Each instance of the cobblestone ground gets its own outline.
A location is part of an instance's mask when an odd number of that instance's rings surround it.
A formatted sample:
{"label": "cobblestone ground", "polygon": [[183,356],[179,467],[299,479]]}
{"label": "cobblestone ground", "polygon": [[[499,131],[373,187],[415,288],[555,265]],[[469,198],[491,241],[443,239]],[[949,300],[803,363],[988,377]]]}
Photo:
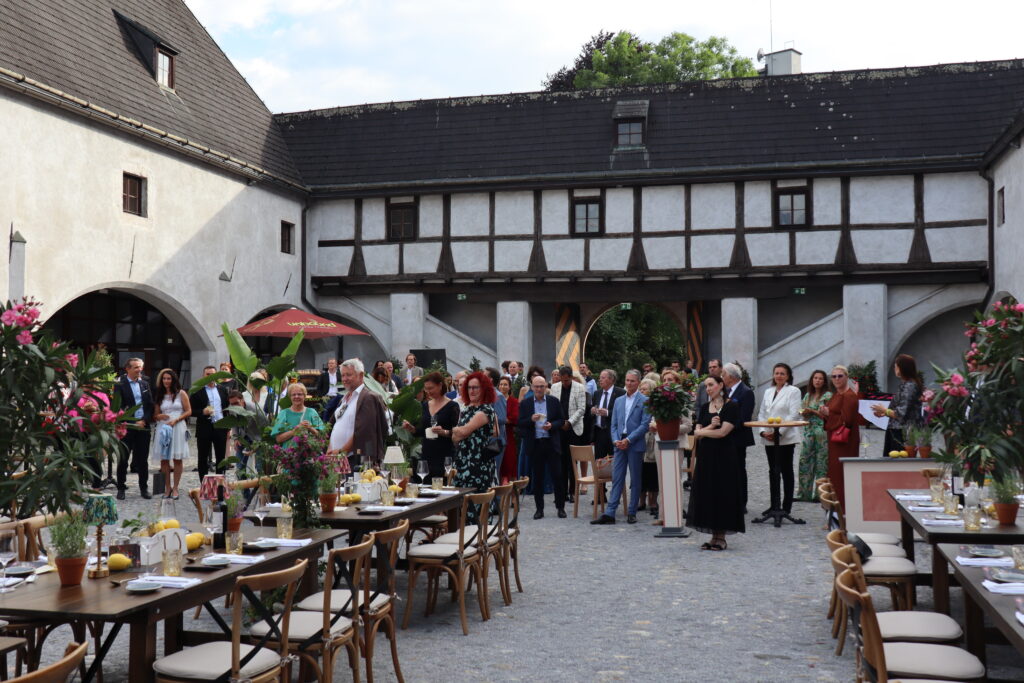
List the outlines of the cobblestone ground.
{"label": "cobblestone ground", "polygon": [[[433,616],[423,618],[423,591],[418,592],[409,629],[398,632],[400,659],[406,681],[849,681],[854,679],[853,646],[836,658],[826,615],[832,573],[822,532],[823,514],[817,504],[797,503],[793,515],[807,519],[805,526],[748,525],[746,534],[730,536],[727,552],[715,553],[698,550],[705,538],[697,533],[687,539],[655,539],[648,512],[640,512],[638,525],[625,525],[622,513],[616,526],[590,526],[589,497],[583,497],[579,518],[557,519],[549,499],[545,520],[533,521],[533,500],[524,500],[521,566],[525,593],[514,593],[512,606],[503,606],[495,580],[491,592],[492,619],[482,624],[473,595],[467,602],[470,636],[461,635],[457,606],[443,601]],[[768,507],[767,470],[762,448],[749,450],[750,511]],[[989,646],[989,674],[1008,679],[1024,680],[1024,662],[1007,646]],[[128,633],[123,632],[103,663],[106,682],[126,679]],[[385,637],[377,640],[374,676],[380,681],[396,681]],[[65,628],[50,637],[45,660],[53,661],[71,636]],[[134,488],[120,508],[129,517],[149,506]],[[196,521],[195,511],[183,498],[179,503],[178,517],[187,525]],[[186,618],[186,628],[213,630],[212,620]],[[398,575],[399,611],[405,610],[406,574]],[[918,588],[919,609],[931,609],[931,590]],[[922,570],[931,566],[927,547],[918,544],[917,558]],[[197,486],[198,477],[190,461],[182,488]],[[874,589],[878,608],[889,609],[888,594]],[[350,679],[346,664],[338,663],[336,680]],[[961,593],[953,590],[954,616],[960,617]],[[880,432],[871,432],[872,450],[880,450]]]}

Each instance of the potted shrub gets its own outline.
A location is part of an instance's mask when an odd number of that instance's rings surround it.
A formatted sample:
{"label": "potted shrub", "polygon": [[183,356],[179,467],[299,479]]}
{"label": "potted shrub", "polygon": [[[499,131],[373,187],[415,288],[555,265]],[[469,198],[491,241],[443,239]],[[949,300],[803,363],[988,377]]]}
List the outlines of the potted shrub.
{"label": "potted shrub", "polygon": [[328,471],[320,481],[320,488],[319,499],[321,511],[325,513],[330,513],[334,511],[338,498],[338,489],[339,476],[336,472]]}
{"label": "potted shrub", "polygon": [[1000,480],[994,480],[991,486],[991,491],[998,520],[1001,525],[1015,526],[1019,505],[1016,495],[1019,489],[1018,478],[1008,476]]}
{"label": "potted shrub", "polygon": [[920,458],[927,458],[931,457],[933,432],[927,424],[912,429],[913,439],[917,449],[917,456]]}
{"label": "potted shrub", "polygon": [[86,547],[86,536],[89,531],[80,511],[73,512],[60,516],[50,525],[51,542],[55,549],[57,556],[55,562],[62,586],[80,586],[87,562]]}
{"label": "potted shrub", "polygon": [[245,508],[245,501],[240,491],[228,487],[225,493],[225,497],[224,502],[226,506],[228,518],[227,523],[227,532],[238,532],[240,529]]}
{"label": "potted shrub", "polygon": [[680,421],[683,416],[689,414],[692,400],[688,392],[680,384],[665,383],[653,389],[647,403],[648,411],[655,419],[658,432],[658,438],[662,441],[679,440]]}

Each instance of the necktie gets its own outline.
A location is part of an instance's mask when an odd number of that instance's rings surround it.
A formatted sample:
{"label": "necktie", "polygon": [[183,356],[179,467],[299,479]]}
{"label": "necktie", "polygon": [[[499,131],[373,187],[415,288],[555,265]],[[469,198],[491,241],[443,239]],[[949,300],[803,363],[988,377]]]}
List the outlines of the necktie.
{"label": "necktie", "polygon": [[[610,390],[606,390],[602,396],[600,408],[607,409]],[[599,419],[599,426],[604,427],[605,425],[605,419],[602,415]]]}

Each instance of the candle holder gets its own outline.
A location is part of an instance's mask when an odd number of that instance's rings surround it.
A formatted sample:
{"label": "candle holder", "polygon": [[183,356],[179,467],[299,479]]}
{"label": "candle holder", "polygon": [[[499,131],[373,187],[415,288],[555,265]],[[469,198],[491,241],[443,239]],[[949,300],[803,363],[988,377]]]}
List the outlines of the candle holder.
{"label": "candle holder", "polygon": [[102,548],[103,528],[105,524],[114,524],[118,521],[119,517],[114,496],[110,494],[92,494],[86,499],[83,509],[83,519],[87,525],[93,525],[97,526],[96,537],[96,566],[88,571],[89,578],[104,578],[109,576],[109,569],[103,565],[101,552]]}

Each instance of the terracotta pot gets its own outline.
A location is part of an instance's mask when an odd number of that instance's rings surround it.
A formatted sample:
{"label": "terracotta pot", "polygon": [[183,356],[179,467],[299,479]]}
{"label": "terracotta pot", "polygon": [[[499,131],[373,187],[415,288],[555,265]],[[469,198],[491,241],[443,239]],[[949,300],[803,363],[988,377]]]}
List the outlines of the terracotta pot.
{"label": "terracotta pot", "polygon": [[227,529],[228,533],[240,531],[241,523],[242,525],[243,518],[239,517],[232,517],[227,520]]}
{"label": "terracotta pot", "polygon": [[1016,525],[1016,520],[1020,503],[994,503],[997,518],[998,518],[1000,525],[1012,526]]}
{"label": "terracotta pot", "polygon": [[334,511],[338,498],[338,494],[336,493],[319,493],[319,500],[322,513],[331,513]]}
{"label": "terracotta pot", "polygon": [[932,446],[918,446],[917,449],[917,457],[922,458],[929,458],[932,451]]}
{"label": "terracotta pot", "polygon": [[656,420],[656,427],[659,440],[664,441],[669,441],[678,440],[680,431],[680,419],[673,420],[664,422],[660,420]]}
{"label": "terracotta pot", "polygon": [[65,558],[58,557],[55,561],[56,567],[60,580],[61,586],[77,586],[81,584],[88,559],[85,555],[81,557]]}
{"label": "terracotta pot", "polygon": [[904,448],[907,452],[909,458],[917,457],[917,452],[918,450],[916,446],[906,445]]}

